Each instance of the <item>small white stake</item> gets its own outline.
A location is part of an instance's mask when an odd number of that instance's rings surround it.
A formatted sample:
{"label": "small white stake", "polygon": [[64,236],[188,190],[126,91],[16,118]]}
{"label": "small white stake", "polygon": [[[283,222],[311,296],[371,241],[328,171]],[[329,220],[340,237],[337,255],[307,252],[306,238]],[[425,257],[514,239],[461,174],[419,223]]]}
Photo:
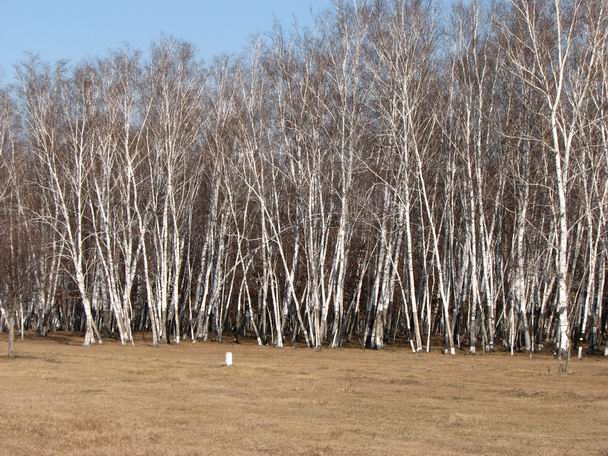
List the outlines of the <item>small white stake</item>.
{"label": "small white stake", "polygon": [[226,352],[225,357],[225,365],[227,366],[231,366],[233,362],[232,357],[232,352]]}

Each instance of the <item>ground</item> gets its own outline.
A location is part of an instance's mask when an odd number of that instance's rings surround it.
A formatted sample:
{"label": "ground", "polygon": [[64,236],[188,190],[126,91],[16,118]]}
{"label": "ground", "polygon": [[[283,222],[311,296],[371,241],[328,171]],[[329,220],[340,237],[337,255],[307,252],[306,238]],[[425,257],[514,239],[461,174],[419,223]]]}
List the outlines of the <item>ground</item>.
{"label": "ground", "polygon": [[[401,455],[546,454],[551,455],[608,454],[608,360],[596,356],[570,362],[568,375],[559,374],[559,362],[548,355],[517,354],[514,358],[505,353],[448,356],[436,351],[417,355],[397,345],[378,352],[357,348],[325,349],[318,353],[305,348],[260,348],[251,343],[186,343],[155,348],[146,340],[137,340],[135,346],[123,347],[107,340],[102,346],[82,347],[82,337],[57,333],[46,338],[30,336],[16,342],[17,359],[0,356],[0,454],[102,455],[240,455],[263,454],[294,455]],[[233,351],[234,365],[229,368],[223,366],[225,351]],[[6,349],[6,336],[1,334],[0,347]]]}

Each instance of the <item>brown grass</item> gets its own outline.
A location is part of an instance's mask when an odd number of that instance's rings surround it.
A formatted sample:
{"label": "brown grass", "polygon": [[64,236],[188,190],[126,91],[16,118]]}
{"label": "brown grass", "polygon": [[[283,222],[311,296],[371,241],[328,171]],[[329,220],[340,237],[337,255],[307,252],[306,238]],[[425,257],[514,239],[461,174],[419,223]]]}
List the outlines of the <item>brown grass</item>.
{"label": "brown grass", "polygon": [[[160,455],[165,454],[249,455],[254,454],[306,455],[509,454],[608,454],[608,360],[592,357],[570,363],[570,375],[559,375],[559,362],[544,354],[531,359],[522,353],[512,358],[506,354],[449,357],[438,353],[415,355],[403,347],[368,352],[357,348],[327,349],[317,353],[305,348],[276,349],[246,344],[190,343],[153,348],[140,340],[136,346],[122,347],[113,341],[87,348],[80,346],[82,338],[58,334],[48,338],[28,337],[16,345],[18,358],[12,360],[0,355],[0,454]],[[233,351],[235,365],[231,368],[222,367],[224,352]],[[1,335],[0,346],[4,352],[7,339]]]}

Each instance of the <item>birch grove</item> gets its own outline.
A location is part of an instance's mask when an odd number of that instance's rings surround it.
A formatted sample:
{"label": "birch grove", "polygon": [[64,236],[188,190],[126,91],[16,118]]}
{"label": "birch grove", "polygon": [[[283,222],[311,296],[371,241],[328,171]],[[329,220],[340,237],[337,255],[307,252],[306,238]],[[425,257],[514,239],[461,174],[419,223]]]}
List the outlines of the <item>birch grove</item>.
{"label": "birch grove", "polygon": [[252,337],[260,345],[302,344],[316,350],[352,343],[376,350],[399,342],[416,353],[441,344],[445,353],[553,350],[556,355],[608,352],[606,289],[608,185],[608,14],[601,0],[533,0],[442,2],[404,0],[340,1],[309,28],[275,29],[256,39],[239,55],[200,62],[191,44],[164,37],[146,53],[124,47],[97,59],[52,65],[32,58],[18,66],[17,83],[0,91],[0,329],[15,332],[83,331],[85,346],[115,338],[123,344],[135,344],[134,332],[150,332],[153,345]]}

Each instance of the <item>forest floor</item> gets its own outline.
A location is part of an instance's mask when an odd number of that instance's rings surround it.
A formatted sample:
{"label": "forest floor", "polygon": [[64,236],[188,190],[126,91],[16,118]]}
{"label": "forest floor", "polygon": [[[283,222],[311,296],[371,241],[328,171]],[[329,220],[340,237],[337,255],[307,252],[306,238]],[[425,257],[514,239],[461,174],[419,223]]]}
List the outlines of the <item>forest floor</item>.
{"label": "forest floor", "polygon": [[[559,361],[550,356],[500,353],[448,356],[436,351],[417,355],[405,348],[394,346],[381,351],[346,348],[316,352],[309,349],[258,347],[252,343],[185,343],[154,348],[146,341],[136,340],[136,345],[124,347],[110,340],[99,346],[82,347],[82,337],[57,333],[45,338],[30,336],[17,341],[15,360],[0,354],[0,454],[99,455],[239,455],[262,454],[297,455],[398,455],[545,454],[549,455],[608,454],[608,360],[597,356],[570,361],[568,375],[559,375]],[[234,365],[229,368],[223,366],[225,351],[233,351]],[[0,348],[6,349],[6,334],[0,334]]]}

